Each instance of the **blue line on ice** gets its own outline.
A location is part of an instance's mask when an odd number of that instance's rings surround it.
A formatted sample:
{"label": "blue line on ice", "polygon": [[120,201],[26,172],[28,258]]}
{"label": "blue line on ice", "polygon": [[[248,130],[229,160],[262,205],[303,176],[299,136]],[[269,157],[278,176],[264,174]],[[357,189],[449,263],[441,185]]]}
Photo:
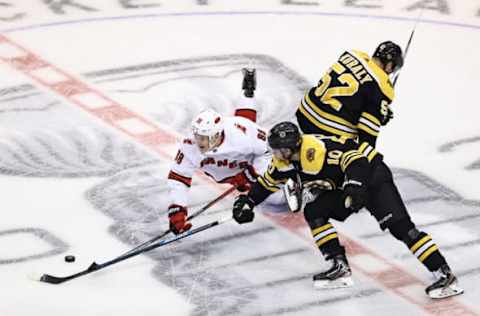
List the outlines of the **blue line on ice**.
{"label": "blue line on ice", "polygon": [[[0,30],[3,33],[9,33],[29,30],[33,30],[66,25],[119,20],[149,19],[175,17],[182,16],[212,16],[255,15],[290,15],[294,16],[309,15],[339,17],[358,18],[382,20],[415,22],[418,18],[414,17],[402,17],[378,15],[328,12],[309,12],[265,11],[220,11],[216,12],[188,12],[166,13],[161,13],[137,15],[90,18],[66,21],[38,24],[27,26],[8,28]],[[419,23],[448,26],[470,29],[478,30],[480,29],[480,25],[425,19],[419,19]]]}

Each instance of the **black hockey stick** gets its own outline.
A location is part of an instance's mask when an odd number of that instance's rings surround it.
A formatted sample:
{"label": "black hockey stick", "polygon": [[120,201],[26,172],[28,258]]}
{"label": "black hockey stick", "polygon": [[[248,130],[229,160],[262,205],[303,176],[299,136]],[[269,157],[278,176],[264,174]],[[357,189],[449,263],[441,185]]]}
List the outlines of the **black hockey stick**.
{"label": "black hockey stick", "polygon": [[[195,212],[190,215],[187,219],[187,221],[188,221],[196,217],[204,212],[228,195],[233,192],[236,188],[237,187],[233,186],[231,187],[216,198],[205,205],[202,208]],[[145,247],[161,239],[170,233],[171,233],[171,229],[169,229],[157,236],[139,245],[125,253],[120,256],[122,256],[126,255],[137,250]]]}
{"label": "black hockey stick", "polygon": [[[404,58],[404,63],[405,63],[407,55],[408,52],[417,26],[423,13],[423,6],[422,8],[419,15],[416,20],[415,24],[413,28],[406,46],[403,58]],[[400,72],[398,72],[393,81],[394,88],[400,75]]]}
{"label": "black hockey stick", "polygon": [[[409,40],[406,46],[404,56],[404,61],[406,60],[407,54],[413,38],[415,31],[416,27],[415,26],[410,35],[410,36]],[[393,81],[393,86],[395,86],[397,82],[400,75],[400,72],[398,72],[397,77],[396,75]]]}
{"label": "black hockey stick", "polygon": [[47,274],[43,274],[38,281],[54,284],[59,284],[94,272],[105,268],[109,266],[146,252],[169,244],[178,240],[183,239],[200,232],[229,221],[233,217],[228,217],[223,219],[212,222],[173,237],[169,239],[163,240],[157,243],[152,244],[134,252],[129,253],[106,262],[99,264],[94,262],[86,269],[77,273],[67,276],[63,277],[59,277]]}

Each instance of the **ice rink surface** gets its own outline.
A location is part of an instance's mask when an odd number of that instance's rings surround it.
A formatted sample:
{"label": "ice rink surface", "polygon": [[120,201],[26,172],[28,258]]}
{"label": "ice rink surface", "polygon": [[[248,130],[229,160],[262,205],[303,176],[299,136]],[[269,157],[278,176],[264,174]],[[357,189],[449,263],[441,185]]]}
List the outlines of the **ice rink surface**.
{"label": "ice rink surface", "polygon": [[[5,6],[12,21],[2,20],[0,42],[0,206],[0,316],[35,315],[417,315],[480,315],[480,250],[480,137],[476,96],[480,66],[480,19],[467,16],[471,7],[456,6],[457,14],[447,16],[427,7],[421,15],[413,0],[381,12],[367,8],[317,6],[305,4],[246,1],[237,7],[233,2],[178,1],[178,5],[144,5],[133,11],[121,9],[114,1],[70,1],[70,5],[46,8],[41,1],[20,1],[19,12],[28,7],[28,17],[15,21],[14,6]],[[231,222],[77,280],[58,285],[43,284],[28,278],[33,274],[67,275],[86,268],[92,261],[103,262],[166,230],[168,198],[165,178],[176,150],[176,143],[188,130],[192,116],[208,106],[228,115],[233,113],[240,88],[242,66],[257,67],[259,120],[264,127],[292,117],[305,89],[316,82],[343,51],[352,48],[371,52],[381,40],[394,40],[404,46],[419,16],[416,33],[396,90],[395,119],[383,129],[377,146],[395,173],[396,180],[415,223],[434,237],[458,277],[465,294],[445,301],[432,301],[425,296],[424,287],[434,280],[401,243],[382,231],[367,212],[356,213],[344,223],[336,223],[350,259],[356,284],[348,290],[314,291],[310,277],[326,266],[314,246],[301,214],[295,216],[282,210],[262,208],[253,224],[241,226]],[[197,176],[191,189],[190,210],[198,209],[226,189]],[[193,222],[195,226],[229,215],[233,201],[230,196]],[[64,255],[76,255],[76,263],[64,263]],[[436,1],[417,1],[432,8]],[[52,13],[64,9],[68,14]]]}

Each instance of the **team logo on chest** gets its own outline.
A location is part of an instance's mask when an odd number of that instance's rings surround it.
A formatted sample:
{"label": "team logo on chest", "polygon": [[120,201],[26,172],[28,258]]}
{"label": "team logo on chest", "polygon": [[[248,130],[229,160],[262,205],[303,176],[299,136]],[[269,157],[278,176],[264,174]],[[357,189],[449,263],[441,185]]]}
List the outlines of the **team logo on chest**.
{"label": "team logo on chest", "polygon": [[243,161],[239,162],[236,160],[230,161],[227,159],[216,160],[211,157],[207,157],[209,158],[204,158],[200,163],[201,168],[205,166],[211,165],[215,165],[218,167],[223,167],[227,168],[232,169],[238,168],[243,169],[247,168],[249,164],[247,161]]}

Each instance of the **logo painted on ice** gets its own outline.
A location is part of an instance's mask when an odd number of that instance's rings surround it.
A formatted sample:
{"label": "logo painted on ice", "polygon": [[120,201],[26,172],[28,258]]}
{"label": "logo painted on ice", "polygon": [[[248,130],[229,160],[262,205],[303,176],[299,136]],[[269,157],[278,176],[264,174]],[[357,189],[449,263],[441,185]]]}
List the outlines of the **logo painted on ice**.
{"label": "logo painted on ice", "polygon": [[[122,241],[133,246],[156,235],[168,226],[166,212],[168,206],[166,176],[170,163],[162,161],[145,152],[137,145],[125,142],[116,135],[91,129],[60,134],[34,133],[11,137],[8,142],[0,143],[0,174],[40,177],[105,177],[104,181],[88,191],[85,196],[96,208],[115,220],[109,231]],[[287,277],[278,276],[276,280],[264,280],[262,275],[251,275],[253,271],[263,271],[279,260],[300,263],[311,250],[307,245],[301,248],[291,239],[281,239],[283,250],[265,255],[264,248],[257,252],[252,245],[261,245],[267,240],[278,240],[283,233],[275,226],[252,225],[242,230],[213,231],[199,239],[173,245],[166,251],[157,251],[146,254],[158,262],[153,271],[155,278],[185,294],[195,306],[194,314],[222,315],[247,313],[259,305],[271,304],[272,311],[276,308],[275,302],[266,302],[265,297],[276,297],[274,293],[277,284],[299,292],[306,291],[298,282],[306,277],[300,274]],[[143,99],[144,94],[169,82],[166,72],[178,75],[175,80],[190,80],[190,84],[198,83],[202,88],[208,80],[228,81],[233,77],[238,81],[240,77],[239,66],[254,61],[257,68],[266,70],[262,80],[273,87],[278,86],[278,80],[289,91],[283,105],[278,106],[278,100],[259,105],[265,112],[273,115],[261,117],[261,125],[269,126],[276,122],[290,119],[292,104],[296,104],[309,84],[306,80],[274,58],[263,55],[225,55],[153,63],[106,70],[85,74],[89,79],[100,86],[106,84],[117,93],[125,92]],[[421,227],[440,225],[448,223],[469,229],[470,220],[480,218],[478,201],[468,200],[423,174],[405,169],[393,169],[397,184],[412,214],[422,214],[428,219],[420,223]],[[0,100],[15,97],[18,101],[9,108],[0,110],[0,114],[14,112],[20,115],[24,112],[56,113],[55,100],[26,83],[20,86],[0,89]],[[185,104],[167,103],[158,108],[168,111],[174,110],[181,118],[167,117],[158,113],[157,121],[179,132],[187,132],[193,115],[203,106],[203,102],[185,100]],[[235,96],[229,95],[214,99],[204,100],[223,112],[232,112]],[[215,193],[194,183],[191,190],[198,195],[195,204],[204,205]],[[480,241],[471,240],[451,244],[449,250],[453,251]],[[219,263],[213,259],[222,254],[228,254],[229,262]],[[383,232],[359,236],[364,240],[381,237]],[[471,266],[459,275],[479,273],[478,268]],[[142,87],[132,91],[132,80],[138,79]],[[231,200],[222,205],[228,211],[231,206]],[[438,217],[438,209],[442,209],[442,218]],[[268,108],[269,104],[275,104],[275,110]],[[71,148],[75,148],[76,154],[71,156]],[[390,214],[381,221],[389,219]],[[233,243],[236,251],[232,251]]]}

